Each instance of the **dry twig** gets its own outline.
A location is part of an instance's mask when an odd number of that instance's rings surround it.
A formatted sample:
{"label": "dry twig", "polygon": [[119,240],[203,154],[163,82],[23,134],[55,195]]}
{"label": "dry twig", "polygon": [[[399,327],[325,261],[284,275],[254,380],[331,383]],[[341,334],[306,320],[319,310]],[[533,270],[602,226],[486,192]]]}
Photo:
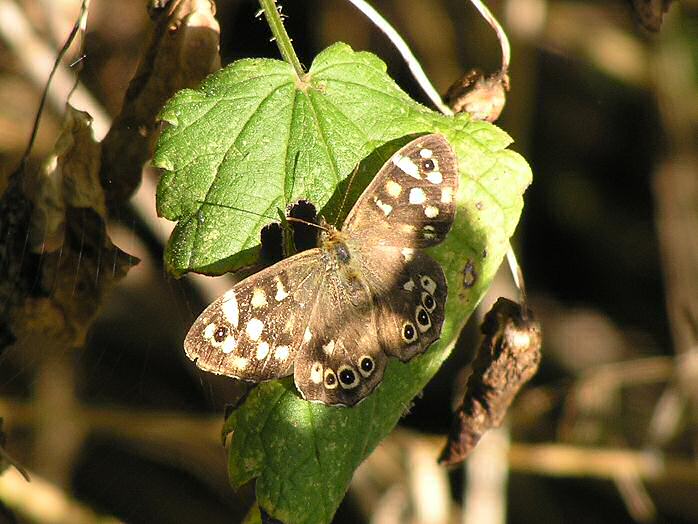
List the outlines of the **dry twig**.
{"label": "dry twig", "polygon": [[440,463],[451,466],[462,462],[477,444],[486,430],[500,425],[516,393],[536,373],[541,356],[540,349],[542,340],[539,324],[533,319],[531,311],[523,311],[520,305],[501,297],[486,315],[481,328],[485,336],[473,365],[473,373],[469,379],[464,399],[456,412],[448,442],[439,459]]}

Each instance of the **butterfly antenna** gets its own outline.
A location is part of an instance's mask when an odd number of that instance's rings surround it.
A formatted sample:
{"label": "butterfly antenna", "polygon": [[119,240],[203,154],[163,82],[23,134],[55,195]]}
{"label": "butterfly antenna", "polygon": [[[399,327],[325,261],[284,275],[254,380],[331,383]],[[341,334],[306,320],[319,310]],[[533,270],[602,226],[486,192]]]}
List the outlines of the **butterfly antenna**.
{"label": "butterfly antenna", "polygon": [[[244,209],[224,204],[219,203],[196,200],[197,204],[207,205],[224,208],[247,213],[272,220],[276,220],[278,218],[264,214],[255,212],[248,209]],[[294,217],[285,217],[286,221],[301,223],[327,232],[328,228],[310,221]]]}
{"label": "butterfly antenna", "polygon": [[329,229],[323,225],[302,219],[294,217],[286,217],[286,220],[290,222],[295,222],[299,223],[319,229],[326,232],[329,232]]}
{"label": "butterfly antenna", "polygon": [[352,172],[351,176],[347,185],[346,190],[343,197],[341,205],[335,218],[334,226],[336,227],[339,219],[342,215],[343,211],[345,207],[349,192],[352,185],[355,177],[358,172],[360,163],[357,165]]}

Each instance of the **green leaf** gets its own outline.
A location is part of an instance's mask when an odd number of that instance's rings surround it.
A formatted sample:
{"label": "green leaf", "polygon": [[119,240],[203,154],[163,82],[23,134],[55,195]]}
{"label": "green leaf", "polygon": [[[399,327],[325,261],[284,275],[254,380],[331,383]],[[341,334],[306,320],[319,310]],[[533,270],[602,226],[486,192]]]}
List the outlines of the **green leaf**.
{"label": "green leaf", "polygon": [[[522,209],[522,195],[531,180],[531,171],[522,157],[506,148],[512,140],[494,125],[472,121],[465,115],[449,118],[433,112],[411,100],[385,73],[385,64],[369,53],[355,52],[343,44],[337,44],[320,53],[302,83],[297,82],[289,65],[271,60],[243,60],[210,77],[198,91],[182,91],[166,106],[162,117],[172,124],[161,137],[155,164],[170,170],[162,178],[158,192],[158,209],[163,216],[179,222],[167,251],[167,263],[176,274],[188,271],[216,272],[249,263],[254,259],[260,226],[275,217],[274,209],[303,197],[316,204],[327,218],[347,213],[340,209],[352,170],[360,165],[346,201],[351,204],[373,174],[410,135],[431,132],[443,133],[457,152],[460,172],[457,219],[445,242],[429,251],[443,265],[449,284],[446,319],[439,342],[406,365],[392,358],[379,389],[354,408],[329,407],[300,400],[291,379],[260,384],[228,419],[224,431],[233,433],[229,453],[229,475],[235,487],[255,479],[258,504],[270,515],[287,523],[329,523],[344,495],[355,468],[390,431],[449,353],[462,326],[485,292],[504,255]],[[201,201],[221,203],[228,207],[201,205]]]}
{"label": "green leaf", "polygon": [[191,270],[216,275],[255,262],[259,246],[259,229],[277,216],[275,210],[304,197],[322,209],[336,190],[338,183],[347,177],[358,163],[378,146],[390,140],[428,129],[433,113],[409,99],[385,73],[385,64],[369,53],[355,53],[345,44],[337,44],[320,54],[314,62],[304,83],[298,81],[290,65],[271,59],[241,60],[212,75],[196,90],[181,90],[164,108],[160,117],[171,125],[162,134],[153,161],[156,166],[166,170],[160,181],[157,194],[158,214],[178,223],[165,253],[167,268],[177,276]]}

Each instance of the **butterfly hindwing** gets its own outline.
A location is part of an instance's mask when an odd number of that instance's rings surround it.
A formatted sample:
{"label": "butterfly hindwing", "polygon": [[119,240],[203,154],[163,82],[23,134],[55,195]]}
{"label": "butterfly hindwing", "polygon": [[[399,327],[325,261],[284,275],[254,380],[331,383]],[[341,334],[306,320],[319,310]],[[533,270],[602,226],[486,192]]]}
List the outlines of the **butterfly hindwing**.
{"label": "butterfly hindwing", "polygon": [[299,355],[295,362],[294,381],[304,399],[332,405],[351,406],[363,399],[375,389],[381,381],[388,358],[380,346],[375,324],[372,317],[373,308],[353,308],[350,315],[339,317],[340,320],[334,328],[321,331],[316,340],[309,344]]}
{"label": "butterfly hindwing", "polygon": [[406,361],[423,352],[439,337],[444,319],[444,310],[447,294],[447,283],[441,266],[428,255],[414,248],[373,247],[360,246],[352,242],[352,253],[361,258],[360,263],[364,270],[364,275],[374,297],[374,316],[381,345],[386,354]]}
{"label": "butterfly hindwing", "polygon": [[415,252],[411,255],[399,254],[404,258],[408,258],[400,269],[394,273],[399,276],[392,288],[391,292],[377,297],[376,309],[377,323],[382,346],[387,354],[398,358],[402,361],[408,361],[416,355],[422,353],[439,338],[444,320],[444,311],[447,294],[447,284],[442,267],[425,253]]}
{"label": "butterfly hindwing", "polygon": [[185,339],[185,352],[202,370],[250,381],[258,382],[289,375],[292,371],[294,360],[302,343],[311,309],[303,306],[312,301],[322,276],[320,261],[316,248],[293,256],[243,280],[209,305],[195,321]]}
{"label": "butterfly hindwing", "polygon": [[[388,356],[382,351],[376,330],[374,298],[369,287],[359,271],[358,260],[350,259],[348,264],[338,264],[330,256],[326,256],[330,270],[324,271],[322,280],[316,291],[316,303],[307,320],[308,327],[301,342],[294,366],[294,381],[304,399],[332,405],[353,405],[365,397],[380,383]],[[330,255],[337,249],[344,250],[345,246],[331,241],[324,245],[329,248],[326,253]]]}
{"label": "butterfly hindwing", "polygon": [[[415,139],[398,151],[389,159],[363,193],[348,215],[342,230],[349,235],[361,235],[369,242],[385,246],[423,248],[441,243],[451,227],[455,213],[455,200],[458,187],[457,161],[452,148],[442,135],[432,134]],[[370,236],[366,235],[366,231],[371,231]]]}

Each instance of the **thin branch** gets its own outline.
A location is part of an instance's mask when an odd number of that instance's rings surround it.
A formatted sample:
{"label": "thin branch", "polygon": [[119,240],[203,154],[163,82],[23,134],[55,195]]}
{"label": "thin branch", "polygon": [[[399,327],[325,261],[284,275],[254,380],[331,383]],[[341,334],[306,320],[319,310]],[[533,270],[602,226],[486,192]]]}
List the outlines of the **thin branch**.
{"label": "thin branch", "polygon": [[296,54],[289,36],[285,29],[279,12],[277,9],[276,0],[259,0],[261,6],[278,48],[284,60],[293,67],[299,80],[303,79],[305,73]]}
{"label": "thin branch", "polygon": [[104,524],[121,522],[115,518],[95,514],[92,510],[72,498],[68,494],[35,473],[31,473],[32,482],[28,483],[17,471],[11,469],[0,476],[0,499],[12,510],[33,522],[52,524],[93,524],[98,522]]}
{"label": "thin branch", "polygon": [[556,477],[589,477],[613,480],[617,478],[619,471],[631,471],[639,478],[646,480],[660,480],[668,482],[686,481],[695,482],[698,478],[698,471],[692,461],[665,457],[661,454],[648,451],[623,449],[578,447],[573,445],[555,444],[523,445],[512,445],[509,457],[512,470]]}
{"label": "thin branch", "polygon": [[656,522],[657,512],[654,503],[643,482],[632,473],[622,472],[618,472],[617,476],[614,480],[617,489],[623,500],[628,511],[636,522],[641,523],[651,523]]}
{"label": "thin branch", "polygon": [[364,0],[348,0],[375,24],[390,40],[400,53],[407,64],[412,74],[420,86],[431,101],[444,115],[453,115],[453,111],[445,104],[427,76],[417,59],[405,41],[386,19]]}
{"label": "thin branch", "polygon": [[8,0],[0,0],[0,37],[16,55],[25,72],[35,85],[44,89],[47,84],[46,72],[55,67],[53,75],[52,89],[46,90],[45,95],[46,99],[57,112],[62,112],[65,106],[66,101],[72,92],[71,102],[74,106],[89,113],[94,118],[93,127],[94,133],[97,140],[101,139],[107,132],[110,120],[108,115],[90,93],[81,85],[74,89],[75,77],[73,72],[67,67],[55,59],[56,51],[46,44],[30,25],[22,11],[15,2]]}
{"label": "thin branch", "polygon": [[[577,478],[594,478],[615,482],[620,473],[626,476],[631,475],[639,481],[651,481],[669,485],[698,482],[698,471],[693,460],[677,455],[669,455],[637,449],[579,446],[555,443],[530,444],[519,442],[494,442],[498,446],[507,448],[506,458],[510,472],[552,477]],[[404,428],[396,428],[366,460],[357,471],[351,488],[360,487],[359,495],[375,502],[380,496],[380,491],[388,488],[394,481],[407,475],[403,458],[404,451],[416,444],[428,447],[430,456],[435,456],[442,445],[442,435],[427,435]],[[493,466],[487,464],[486,470]]]}
{"label": "thin branch", "polygon": [[523,270],[519,264],[513,247],[509,243],[506,255],[506,259],[515,285],[519,292],[519,301],[524,307],[523,311],[526,312],[527,304],[527,298]]}
{"label": "thin branch", "polygon": [[503,74],[507,74],[509,67],[511,56],[511,50],[508,38],[502,26],[483,2],[479,0],[470,0],[470,1],[495,31],[501,46],[502,54],[502,65],[501,69]]}
{"label": "thin branch", "polygon": [[[48,96],[49,91],[54,77],[60,65],[77,35],[81,30],[84,34],[90,0],[83,0],[81,6],[80,13],[63,45],[59,51],[55,59],[47,80],[46,80],[35,118],[30,138],[21,159],[21,165],[20,169],[23,170],[32,151],[38,132],[40,122]],[[75,78],[69,93],[68,99],[77,87],[77,78]]]}

